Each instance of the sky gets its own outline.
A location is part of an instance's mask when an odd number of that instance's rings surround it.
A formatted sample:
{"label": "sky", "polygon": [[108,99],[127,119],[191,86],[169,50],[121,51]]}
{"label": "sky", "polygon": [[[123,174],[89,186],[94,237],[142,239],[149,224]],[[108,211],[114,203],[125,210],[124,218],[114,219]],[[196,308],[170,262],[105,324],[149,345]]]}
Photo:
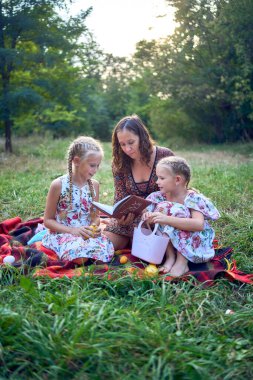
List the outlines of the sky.
{"label": "sky", "polygon": [[85,10],[92,6],[93,10],[86,20],[86,25],[93,34],[96,41],[106,53],[111,53],[116,56],[131,56],[135,50],[135,44],[142,39],[148,40],[161,38],[173,33],[175,26],[173,19],[173,9],[169,7],[165,0],[74,0],[70,9],[70,14],[74,15],[82,9]]}

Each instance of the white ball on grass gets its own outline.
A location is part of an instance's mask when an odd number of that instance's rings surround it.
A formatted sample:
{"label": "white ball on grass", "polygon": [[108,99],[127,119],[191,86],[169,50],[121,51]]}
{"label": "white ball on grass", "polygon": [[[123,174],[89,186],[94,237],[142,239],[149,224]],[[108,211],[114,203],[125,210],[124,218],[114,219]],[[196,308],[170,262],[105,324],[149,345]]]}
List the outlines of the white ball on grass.
{"label": "white ball on grass", "polygon": [[3,259],[3,263],[12,264],[15,262],[15,257],[11,255],[8,256],[7,256]]}

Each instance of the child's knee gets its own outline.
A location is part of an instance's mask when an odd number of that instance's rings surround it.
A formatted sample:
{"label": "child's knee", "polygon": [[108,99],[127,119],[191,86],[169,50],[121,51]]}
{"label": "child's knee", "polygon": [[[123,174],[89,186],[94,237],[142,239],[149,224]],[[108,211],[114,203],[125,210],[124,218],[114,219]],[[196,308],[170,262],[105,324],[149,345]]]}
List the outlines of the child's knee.
{"label": "child's knee", "polygon": [[72,263],[79,265],[84,265],[88,260],[88,258],[78,258],[71,261],[74,262]]}

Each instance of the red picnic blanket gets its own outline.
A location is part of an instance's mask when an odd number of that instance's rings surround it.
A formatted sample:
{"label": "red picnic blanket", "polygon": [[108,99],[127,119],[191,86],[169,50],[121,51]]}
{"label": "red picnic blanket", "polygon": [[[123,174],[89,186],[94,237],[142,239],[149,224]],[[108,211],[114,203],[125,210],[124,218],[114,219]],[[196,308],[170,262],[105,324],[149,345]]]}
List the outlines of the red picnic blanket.
{"label": "red picnic blanket", "polygon": [[[43,218],[37,218],[22,222],[21,218],[17,217],[3,221],[0,225],[0,269],[6,265],[3,262],[4,258],[9,255],[14,256],[15,262],[11,265],[17,268],[25,269],[25,272],[32,272],[34,277],[47,276],[53,278],[81,276],[97,276],[101,277],[106,276],[106,278],[111,279],[126,275],[132,275],[141,278],[146,277],[145,267],[147,267],[147,263],[133,256],[130,249],[117,251],[112,261],[107,264],[98,265],[90,260],[83,266],[78,266],[70,261],[63,261],[59,260],[54,252],[42,246],[41,242],[37,242],[28,247],[27,242],[34,236],[35,230],[39,223],[43,222]],[[167,281],[177,281],[182,280],[186,281],[190,278],[196,279],[196,283],[201,282],[208,286],[213,285],[215,280],[221,276],[231,281],[253,284],[253,274],[247,274],[237,269],[235,260],[231,260],[233,249],[230,247],[224,248],[218,247],[216,241],[215,254],[213,259],[207,263],[197,264],[189,263],[189,272],[183,276],[177,279],[173,278],[168,275],[161,274],[156,277],[161,278]],[[120,263],[122,256],[126,256],[127,261],[124,265]]]}

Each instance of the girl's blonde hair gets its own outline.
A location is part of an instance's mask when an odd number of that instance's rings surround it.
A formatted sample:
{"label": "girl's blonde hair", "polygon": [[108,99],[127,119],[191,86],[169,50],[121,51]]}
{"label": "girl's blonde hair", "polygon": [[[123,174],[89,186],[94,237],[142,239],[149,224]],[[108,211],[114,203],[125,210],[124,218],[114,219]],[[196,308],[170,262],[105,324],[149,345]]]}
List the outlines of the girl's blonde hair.
{"label": "girl's blonde hair", "polygon": [[[70,145],[67,152],[68,168],[69,177],[70,181],[70,205],[72,205],[73,196],[72,191],[73,191],[72,172],[72,162],[75,156],[79,157],[81,159],[85,159],[91,154],[100,154],[103,158],[104,154],[103,149],[99,141],[91,137],[85,136],[80,136],[73,141]],[[93,201],[95,197],[95,193],[93,184],[90,178],[88,181]]]}
{"label": "girl's blonde hair", "polygon": [[157,164],[157,166],[162,166],[165,168],[169,169],[176,175],[180,175],[184,177],[186,182],[186,186],[188,186],[191,178],[191,169],[189,165],[185,159],[181,157],[177,156],[168,156],[170,157],[165,157],[160,160]]}

